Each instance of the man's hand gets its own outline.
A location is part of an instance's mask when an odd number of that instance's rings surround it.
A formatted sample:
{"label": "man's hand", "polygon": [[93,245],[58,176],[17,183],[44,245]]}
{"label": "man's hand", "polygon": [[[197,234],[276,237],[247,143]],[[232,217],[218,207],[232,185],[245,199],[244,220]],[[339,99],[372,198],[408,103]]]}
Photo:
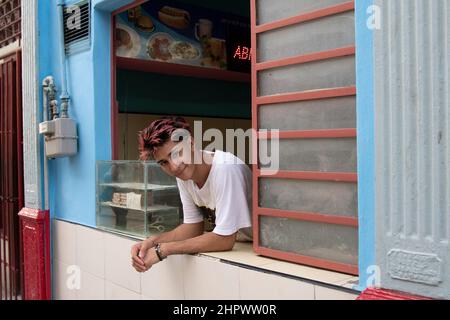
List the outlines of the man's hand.
{"label": "man's hand", "polygon": [[144,272],[150,269],[152,266],[160,261],[156,253],[156,251],[153,247],[151,250],[148,250],[146,255],[144,259],[143,258],[144,266]]}
{"label": "man's hand", "polygon": [[146,263],[144,262],[147,254],[149,250],[155,246],[154,240],[151,238],[149,238],[145,240],[134,245],[131,250],[132,266],[139,272],[144,272],[148,270],[151,266],[146,267]]}

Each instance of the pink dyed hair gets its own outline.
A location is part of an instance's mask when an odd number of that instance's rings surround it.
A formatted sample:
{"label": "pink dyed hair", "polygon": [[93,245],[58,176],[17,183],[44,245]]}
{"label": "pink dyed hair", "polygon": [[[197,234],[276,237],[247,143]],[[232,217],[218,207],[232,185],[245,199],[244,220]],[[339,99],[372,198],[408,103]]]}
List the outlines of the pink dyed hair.
{"label": "pink dyed hair", "polygon": [[[158,147],[163,146],[166,142],[170,141],[172,135],[175,130],[179,129],[183,129],[188,131],[192,136],[192,132],[190,126],[183,117],[165,117],[164,118],[153,121],[148,127],[138,133],[138,144],[140,156],[140,160],[147,160],[154,159],[154,154]],[[179,141],[183,140],[183,136],[180,136],[178,140]]]}

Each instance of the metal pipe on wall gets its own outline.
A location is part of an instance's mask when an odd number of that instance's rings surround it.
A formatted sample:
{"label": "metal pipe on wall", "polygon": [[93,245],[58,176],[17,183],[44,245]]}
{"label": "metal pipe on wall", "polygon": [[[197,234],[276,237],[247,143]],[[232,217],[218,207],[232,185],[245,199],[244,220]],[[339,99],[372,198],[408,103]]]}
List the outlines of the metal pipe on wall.
{"label": "metal pipe on wall", "polygon": [[[42,84],[43,88],[43,121],[46,122],[49,120],[48,107],[49,97],[54,97],[55,88],[54,81],[53,77],[49,76],[44,79]],[[49,197],[48,176],[48,160],[46,156],[46,145],[44,142],[44,210],[49,210]],[[52,110],[51,119],[54,115]]]}
{"label": "metal pipe on wall", "polygon": [[61,66],[61,97],[60,95],[61,101],[61,107],[60,118],[68,118],[68,112],[70,97],[67,90],[67,80],[66,59],[64,42],[64,12],[65,0],[59,0],[57,4],[60,12],[58,16],[59,32],[59,40],[60,44],[59,49],[59,55]]}

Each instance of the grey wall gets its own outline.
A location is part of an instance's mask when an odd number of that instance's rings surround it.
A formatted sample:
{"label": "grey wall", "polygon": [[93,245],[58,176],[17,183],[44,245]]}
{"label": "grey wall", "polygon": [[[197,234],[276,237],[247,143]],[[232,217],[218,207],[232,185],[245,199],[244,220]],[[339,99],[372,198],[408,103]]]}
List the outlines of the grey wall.
{"label": "grey wall", "polygon": [[381,7],[381,30],[375,31],[375,93],[376,169],[377,263],[381,269],[381,287],[439,298],[450,298],[449,238],[450,192],[450,167],[449,85],[450,3],[446,0],[401,0],[391,1],[376,0],[375,4]]}

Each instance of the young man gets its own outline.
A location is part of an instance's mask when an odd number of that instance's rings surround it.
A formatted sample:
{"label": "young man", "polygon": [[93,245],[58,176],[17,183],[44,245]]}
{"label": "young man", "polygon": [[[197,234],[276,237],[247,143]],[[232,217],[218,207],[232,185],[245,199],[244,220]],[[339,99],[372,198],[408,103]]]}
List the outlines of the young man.
{"label": "young man", "polygon": [[[175,118],[164,118],[153,122],[139,134],[139,148],[141,160],[154,160],[158,162],[164,172],[176,178],[183,207],[184,222],[174,230],[153,236],[133,246],[131,250],[132,265],[139,272],[145,272],[152,266],[170,255],[217,251],[227,251],[233,248],[237,235],[243,239],[251,239],[251,216],[252,174],[247,165],[231,153],[221,151],[209,152],[197,149],[193,142],[192,133],[188,123],[181,117]],[[204,220],[207,216],[211,222],[215,220],[215,226],[212,232],[204,233]]]}

